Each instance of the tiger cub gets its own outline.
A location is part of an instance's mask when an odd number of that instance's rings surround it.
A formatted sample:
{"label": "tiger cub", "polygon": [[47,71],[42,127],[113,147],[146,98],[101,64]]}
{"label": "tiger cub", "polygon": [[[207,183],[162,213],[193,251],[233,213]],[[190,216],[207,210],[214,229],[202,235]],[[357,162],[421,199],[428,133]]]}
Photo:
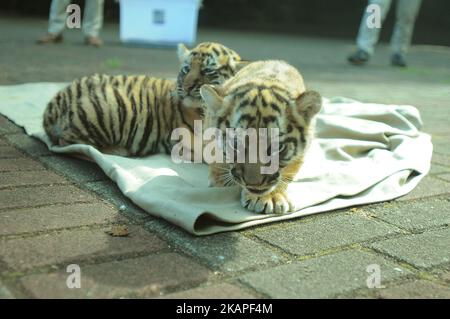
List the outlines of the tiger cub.
{"label": "tiger cub", "polygon": [[[303,78],[295,68],[282,61],[261,61],[254,62],[243,68],[233,77],[221,85],[217,86],[207,84],[202,86],[200,91],[207,107],[205,117],[205,126],[218,128],[223,137],[227,128],[244,130],[266,128],[278,129],[279,144],[277,149],[271,149],[271,144],[264,149],[267,153],[278,155],[278,164],[270,174],[263,174],[261,169],[264,165],[259,156],[252,164],[249,160],[250,143],[244,143],[245,161],[234,163],[212,163],[209,167],[211,184],[217,186],[239,185],[241,189],[241,202],[242,206],[254,212],[269,214],[273,213],[281,214],[293,211],[294,207],[286,192],[287,186],[292,182],[302,165],[305,152],[313,136],[313,118],[320,111],[322,103],[320,95],[316,92],[305,89]],[[258,141],[257,145],[264,145]],[[233,140],[231,144],[237,143]]]}
{"label": "tiger cub", "polygon": [[201,84],[220,84],[234,75],[242,62],[238,54],[232,50],[218,43],[205,42],[190,50],[180,43],[178,47],[178,56],[182,66],[176,82],[142,75],[132,76],[121,75],[115,76],[96,74],[76,80],[59,92],[48,104],[44,114],[43,126],[52,143],[61,146],[78,143],[91,145],[105,153],[126,156],[142,156],[162,152],[169,153],[174,143],[170,138],[173,128],[186,128],[192,132],[194,120],[203,119],[203,105],[199,92]]}

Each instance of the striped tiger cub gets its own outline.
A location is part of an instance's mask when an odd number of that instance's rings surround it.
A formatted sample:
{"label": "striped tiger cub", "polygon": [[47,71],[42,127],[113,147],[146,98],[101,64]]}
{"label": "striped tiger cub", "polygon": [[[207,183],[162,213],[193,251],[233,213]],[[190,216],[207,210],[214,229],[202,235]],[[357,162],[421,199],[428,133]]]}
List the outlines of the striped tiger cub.
{"label": "striped tiger cub", "polygon": [[199,92],[201,84],[219,84],[233,76],[243,62],[236,52],[218,43],[205,42],[190,50],[180,43],[178,47],[178,56],[182,66],[176,82],[142,75],[132,76],[123,75],[115,76],[96,74],[73,81],[70,85],[58,92],[48,104],[44,114],[43,126],[52,143],[61,146],[78,143],[92,145],[104,153],[125,156],[142,156],[162,152],[169,153],[174,142],[169,139],[174,128],[187,128],[193,133],[193,122],[203,118],[203,105]]}
{"label": "striped tiger cub", "polygon": [[[286,213],[295,209],[286,191],[288,184],[292,182],[302,165],[305,153],[313,135],[313,118],[321,109],[321,97],[317,92],[306,90],[304,84],[302,76],[295,68],[282,61],[262,61],[254,62],[243,68],[232,78],[219,86],[206,84],[201,87],[201,95],[206,103],[205,126],[217,128],[223,136],[227,128],[247,130],[252,129],[269,128],[278,129],[279,142],[277,149],[271,149],[271,143],[263,144],[258,141],[256,145],[267,145],[263,151],[273,155],[277,155],[278,163],[273,172],[269,174],[263,174],[261,169],[264,165],[258,152],[258,159],[253,162],[249,162],[251,143],[244,142],[241,150],[246,161],[234,163],[212,163],[209,167],[211,184],[217,186],[239,185],[241,189],[241,202],[242,206],[254,212],[269,214],[273,213],[280,214]],[[233,150],[240,150],[234,146]],[[236,140],[230,143],[235,144]]]}

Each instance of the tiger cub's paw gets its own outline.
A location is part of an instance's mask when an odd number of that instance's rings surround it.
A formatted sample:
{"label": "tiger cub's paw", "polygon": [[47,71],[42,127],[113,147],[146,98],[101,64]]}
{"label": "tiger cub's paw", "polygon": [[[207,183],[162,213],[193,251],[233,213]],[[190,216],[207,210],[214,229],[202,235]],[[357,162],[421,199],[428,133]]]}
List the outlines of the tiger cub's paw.
{"label": "tiger cub's paw", "polygon": [[284,214],[290,212],[294,210],[294,206],[284,191],[273,192],[269,194],[260,196],[255,195],[250,193],[245,190],[242,190],[241,195],[241,205],[249,210],[257,213],[270,214]]}

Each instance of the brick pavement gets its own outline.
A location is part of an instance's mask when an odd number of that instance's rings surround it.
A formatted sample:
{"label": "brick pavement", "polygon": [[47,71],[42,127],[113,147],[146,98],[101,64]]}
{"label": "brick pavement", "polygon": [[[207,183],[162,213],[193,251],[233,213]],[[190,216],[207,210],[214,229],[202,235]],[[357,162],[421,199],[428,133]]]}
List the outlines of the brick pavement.
{"label": "brick pavement", "polygon": [[[0,115],[0,298],[102,298],[106,297],[219,298],[308,298],[312,297],[363,298],[449,298],[450,272],[449,250],[450,156],[448,146],[450,108],[445,97],[449,73],[441,66],[450,63],[450,51],[412,50],[410,58],[417,67],[402,71],[390,69],[383,57],[388,57],[387,48],[382,46],[372,65],[364,69],[350,68],[342,59],[351,47],[351,42],[202,30],[200,40],[214,39],[234,47],[247,58],[258,59],[276,56],[287,60],[302,69],[311,86],[322,92],[325,96],[342,95],[368,101],[419,105],[428,131],[434,133],[435,150],[431,172],[413,192],[399,200],[326,213],[290,221],[256,227],[242,231],[197,238],[166,222],[150,216],[131,203],[94,164],[48,152],[43,144],[25,135],[21,129]],[[0,20],[0,28],[20,23],[23,27],[14,32],[24,40],[16,46],[11,33],[3,43],[16,51],[17,73],[11,73],[10,58],[0,49],[0,66],[5,70],[0,85],[42,80],[65,81],[93,71],[115,73],[138,73],[145,64],[156,76],[176,74],[175,55],[172,51],[107,47],[94,51],[77,44],[73,33],[68,33],[66,46],[46,48],[33,46],[32,41],[45,27],[45,20],[21,20]],[[66,286],[67,275],[66,266],[77,263],[81,268],[82,288],[70,289]],[[366,283],[369,265],[380,266],[382,289],[368,289]],[[64,67],[56,68],[40,58],[45,52],[49,61],[72,51],[72,59]],[[126,237],[112,237],[105,232],[114,225],[127,225],[130,234]],[[127,62],[117,69],[109,69],[103,60],[112,56]],[[116,26],[107,26],[104,38],[112,43],[116,40]],[[31,66],[27,52],[34,52],[35,65],[48,66],[48,72]],[[158,62],[156,66],[147,63],[150,58]],[[132,61],[125,60],[129,54],[135,55]],[[258,46],[267,49],[255,51]],[[418,82],[423,89],[417,90]]]}

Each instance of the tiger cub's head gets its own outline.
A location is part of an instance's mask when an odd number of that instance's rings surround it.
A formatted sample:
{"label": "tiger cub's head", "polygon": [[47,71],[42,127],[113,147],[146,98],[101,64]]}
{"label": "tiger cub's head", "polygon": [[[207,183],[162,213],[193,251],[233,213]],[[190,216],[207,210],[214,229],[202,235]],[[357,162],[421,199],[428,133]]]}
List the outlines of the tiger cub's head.
{"label": "tiger cub's head", "polygon": [[[286,189],[288,183],[292,181],[302,164],[305,151],[312,138],[312,121],[315,115],[320,111],[322,102],[319,93],[305,89],[301,75],[295,68],[282,61],[263,61],[252,63],[245,67],[232,78],[220,86],[206,85],[202,86],[201,93],[206,105],[205,126],[218,128],[222,134],[223,146],[226,142],[230,147],[223,147],[222,151],[230,149],[241,154],[246,159],[243,163],[236,160],[239,154],[233,154],[234,163],[211,164],[219,167],[215,171],[219,176],[210,176],[212,184],[220,185],[221,180],[229,181],[221,185],[230,185],[230,181],[241,186],[249,192],[258,196],[270,193],[276,189]],[[253,129],[257,131],[256,149],[247,139],[231,140],[227,137],[227,132],[230,128],[235,131],[239,129],[246,131]],[[278,132],[278,142],[275,149],[270,141],[261,143],[260,128],[267,129],[269,136],[271,127]],[[276,156],[278,162],[276,168],[268,173],[263,173],[260,167],[268,167],[261,158],[261,153],[270,156]],[[250,152],[256,152],[257,161],[252,161]]]}
{"label": "tiger cub's head", "polygon": [[184,44],[178,44],[178,56],[181,66],[177,81],[177,94],[182,99],[185,106],[192,107],[200,107],[202,103],[201,97],[199,92],[200,88],[203,84],[213,84],[217,85],[221,84],[233,76],[237,71],[248,63],[241,60],[240,56],[234,51],[220,44],[212,42],[202,42],[190,51]]}

